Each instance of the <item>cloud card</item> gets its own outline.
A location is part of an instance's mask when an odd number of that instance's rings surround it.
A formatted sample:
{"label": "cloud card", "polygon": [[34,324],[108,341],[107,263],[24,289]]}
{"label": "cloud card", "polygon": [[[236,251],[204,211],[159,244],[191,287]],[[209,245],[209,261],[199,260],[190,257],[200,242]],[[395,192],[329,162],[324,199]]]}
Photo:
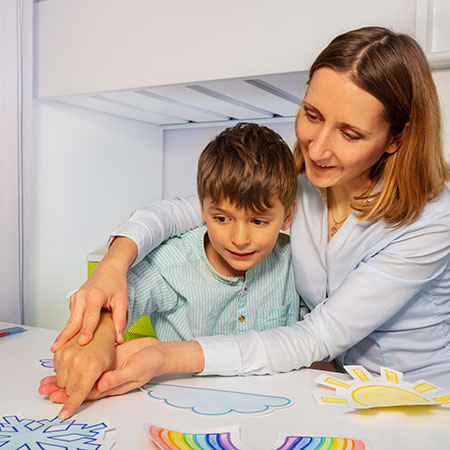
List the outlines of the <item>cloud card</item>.
{"label": "cloud card", "polygon": [[242,414],[266,414],[276,409],[290,406],[294,403],[289,398],[276,396],[256,394],[251,393],[207,388],[185,386],[162,383],[147,383],[141,389],[151,398],[164,401],[164,403],[173,407],[192,410],[194,413],[203,415],[216,416],[228,414],[232,412]]}

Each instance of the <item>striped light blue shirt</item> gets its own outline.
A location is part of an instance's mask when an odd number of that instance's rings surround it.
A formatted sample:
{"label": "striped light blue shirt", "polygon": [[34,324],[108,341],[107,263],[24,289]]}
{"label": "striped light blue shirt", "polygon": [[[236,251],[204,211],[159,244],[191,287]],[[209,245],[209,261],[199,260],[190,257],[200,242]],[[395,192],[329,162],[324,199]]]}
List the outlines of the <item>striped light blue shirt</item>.
{"label": "striped light blue shirt", "polygon": [[289,236],[280,234],[272,252],[256,265],[246,272],[246,278],[223,276],[216,272],[207,259],[204,248],[204,236],[206,232],[206,225],[171,239],[145,257],[143,261],[130,269],[127,276],[129,303],[127,326],[131,326],[135,321],[144,315],[150,315],[157,336],[161,341],[191,339],[195,337],[222,334],[242,334],[252,330],[263,330],[291,324],[299,319],[299,297],[296,291],[292,270]]}

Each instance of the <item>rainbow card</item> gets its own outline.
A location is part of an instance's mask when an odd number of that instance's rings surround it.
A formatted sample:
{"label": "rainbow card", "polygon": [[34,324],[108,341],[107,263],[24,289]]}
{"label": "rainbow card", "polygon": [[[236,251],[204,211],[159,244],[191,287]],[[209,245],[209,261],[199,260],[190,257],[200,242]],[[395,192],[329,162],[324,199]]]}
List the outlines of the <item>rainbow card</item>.
{"label": "rainbow card", "polygon": [[[247,450],[240,441],[239,426],[229,427],[227,430],[215,432],[195,433],[185,433],[175,431],[149,424],[147,424],[146,428],[148,436],[162,450]],[[274,450],[368,450],[363,441],[354,439],[333,437],[321,437],[299,436],[294,433],[280,433],[274,446],[270,447]]]}
{"label": "rainbow card", "polygon": [[146,424],[146,430],[149,437],[161,450],[247,450],[240,441],[239,432],[239,426],[230,427],[224,431],[200,433],[184,433],[166,429],[150,424]]}
{"label": "rainbow card", "polygon": [[367,448],[362,440],[350,439],[351,438],[328,437],[297,436],[292,434],[280,433],[276,444],[273,448],[276,450],[366,450]]}

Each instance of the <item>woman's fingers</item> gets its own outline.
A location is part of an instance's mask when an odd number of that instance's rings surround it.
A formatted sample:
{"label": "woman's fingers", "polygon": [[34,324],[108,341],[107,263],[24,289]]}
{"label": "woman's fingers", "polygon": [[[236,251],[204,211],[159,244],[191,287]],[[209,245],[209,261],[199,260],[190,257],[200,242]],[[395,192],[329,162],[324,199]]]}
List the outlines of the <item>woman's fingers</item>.
{"label": "woman's fingers", "polygon": [[[54,353],[76,335],[80,331],[82,324],[85,310],[85,306],[84,302],[80,301],[76,301],[72,303],[71,311],[71,315],[64,328],[59,335],[58,335],[50,349]],[[71,296],[71,303],[73,298],[76,294],[76,293]]]}
{"label": "woman's fingers", "polygon": [[78,341],[79,345],[87,345],[92,339],[95,331],[99,322],[100,315],[102,307],[107,307],[107,299],[104,293],[98,290],[94,290],[87,294],[85,302],[86,306],[82,321],[80,335]]}
{"label": "woman's fingers", "polygon": [[115,326],[116,334],[116,342],[119,344],[123,344],[123,334],[126,327],[126,319],[128,307],[128,299],[127,295],[115,295],[111,303],[112,317]]}
{"label": "woman's fingers", "polygon": [[111,395],[119,395],[140,387],[149,380],[142,376],[142,367],[138,363],[131,361],[125,365],[125,366],[115,370],[107,372],[100,378],[97,384],[97,389],[102,396]]}

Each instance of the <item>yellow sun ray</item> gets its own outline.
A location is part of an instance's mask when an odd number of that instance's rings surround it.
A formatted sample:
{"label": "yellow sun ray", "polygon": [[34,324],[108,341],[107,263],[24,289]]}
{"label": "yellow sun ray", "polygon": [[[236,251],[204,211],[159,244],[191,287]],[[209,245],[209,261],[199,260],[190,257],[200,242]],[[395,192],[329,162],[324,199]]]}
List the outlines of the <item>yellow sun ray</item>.
{"label": "yellow sun ray", "polygon": [[335,395],[327,395],[320,393],[313,394],[319,404],[343,404],[350,407],[363,408],[383,407],[413,405],[435,405],[450,404],[450,391],[446,391],[424,380],[420,380],[414,383],[403,381],[403,373],[386,367],[380,367],[380,376],[371,375],[363,366],[344,366],[345,370],[354,378],[350,381],[323,374],[316,379],[316,383],[335,390]]}

